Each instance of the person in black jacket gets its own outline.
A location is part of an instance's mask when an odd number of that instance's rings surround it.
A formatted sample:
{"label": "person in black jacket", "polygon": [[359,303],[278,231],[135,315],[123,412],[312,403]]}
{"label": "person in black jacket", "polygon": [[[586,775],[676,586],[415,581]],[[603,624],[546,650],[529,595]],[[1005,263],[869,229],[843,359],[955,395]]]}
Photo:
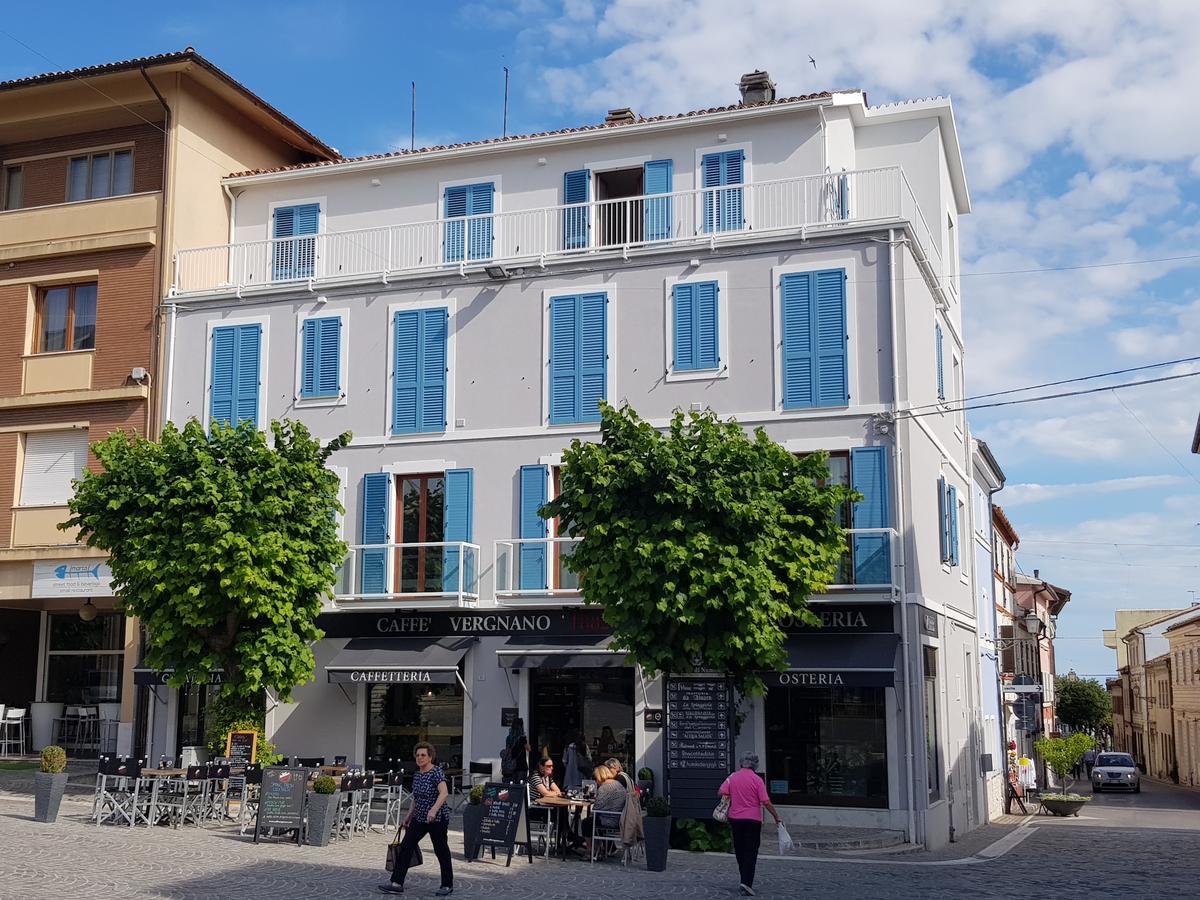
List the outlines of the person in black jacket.
{"label": "person in black jacket", "polygon": [[529,772],[529,761],[531,749],[522,719],[518,716],[513,721],[505,741],[505,746],[501,755],[501,772],[503,780],[507,782],[516,782],[528,780]]}

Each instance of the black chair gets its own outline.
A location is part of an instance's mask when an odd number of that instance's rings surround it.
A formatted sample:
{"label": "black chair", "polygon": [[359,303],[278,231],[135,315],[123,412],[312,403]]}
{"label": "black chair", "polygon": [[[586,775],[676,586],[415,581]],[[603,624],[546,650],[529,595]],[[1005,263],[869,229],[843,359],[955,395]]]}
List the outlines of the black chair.
{"label": "black chair", "polygon": [[301,757],[296,759],[296,764],[300,767],[314,769],[319,768],[325,765],[325,757]]}
{"label": "black chair", "polygon": [[338,766],[343,766],[347,765],[348,756],[335,756],[334,759],[333,765]]}
{"label": "black chair", "polygon": [[486,762],[481,762],[471,761],[468,765],[468,774],[471,787],[474,787],[477,782],[477,778],[482,777],[483,782],[489,781],[493,779],[494,773],[493,764]]}

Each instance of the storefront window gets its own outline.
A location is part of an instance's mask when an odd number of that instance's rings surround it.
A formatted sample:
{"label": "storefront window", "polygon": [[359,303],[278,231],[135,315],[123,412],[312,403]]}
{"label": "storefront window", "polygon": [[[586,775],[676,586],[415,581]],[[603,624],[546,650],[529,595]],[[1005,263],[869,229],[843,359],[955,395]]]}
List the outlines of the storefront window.
{"label": "storefront window", "polygon": [[411,769],[413,746],[422,740],[436,747],[438,764],[450,769],[461,769],[463,765],[463,725],[464,707],[462,686],[456,684],[373,684],[368,689],[368,716],[367,755],[372,766],[387,768],[389,760],[398,760],[400,766]]}
{"label": "storefront window", "polygon": [[566,746],[582,733],[590,750],[593,763],[615,756],[627,770],[634,765],[634,691],[633,668],[617,668],[536,669],[531,671],[530,706],[530,732],[535,757],[548,756],[556,761],[556,779],[563,779],[562,762]]}
{"label": "storefront window", "polygon": [[49,636],[46,673],[46,697],[48,701],[72,704],[115,703],[121,699],[125,619],[118,613],[101,613],[91,622],[83,622],[75,612],[49,613]]}
{"label": "storefront window", "polygon": [[188,684],[179,690],[179,713],[176,744],[180,748],[187,746],[202,746],[206,744],[206,735],[207,725],[205,717],[206,710],[219,690],[219,686]]}
{"label": "storefront window", "polygon": [[774,802],[798,805],[887,808],[887,765],[885,687],[772,687],[766,695],[767,787]]}

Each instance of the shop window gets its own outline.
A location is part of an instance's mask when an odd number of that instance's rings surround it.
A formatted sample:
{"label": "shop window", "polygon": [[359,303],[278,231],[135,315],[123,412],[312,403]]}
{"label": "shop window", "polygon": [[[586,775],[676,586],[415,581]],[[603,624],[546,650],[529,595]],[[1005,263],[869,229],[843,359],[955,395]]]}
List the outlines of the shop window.
{"label": "shop window", "polygon": [[413,748],[417,742],[429,742],[436,748],[438,764],[448,769],[461,769],[463,765],[463,723],[464,707],[462,685],[454,684],[374,684],[368,687],[367,732],[367,753],[369,766],[378,771],[385,771],[396,766],[412,769]]}
{"label": "shop window", "polygon": [[530,672],[530,716],[529,729],[534,755],[538,758],[548,756],[556,761],[556,779],[563,779],[562,762],[566,746],[582,734],[590,751],[593,763],[615,756],[628,771],[635,763],[634,723],[634,675],[632,667],[617,668],[537,669]]}
{"label": "shop window", "polygon": [[206,711],[220,690],[219,686],[188,684],[179,690],[178,699],[179,706],[178,713],[176,746],[180,749],[190,746],[203,746],[207,743],[206,736],[207,728]]}
{"label": "shop window", "polygon": [[871,808],[887,808],[887,762],[885,687],[837,687],[819,688],[794,686],[771,688],[766,695],[765,706],[768,790],[774,802],[799,805]]}
{"label": "shop window", "polygon": [[115,613],[101,613],[91,622],[83,622],[75,611],[48,613],[49,632],[46,672],[46,701],[73,704],[116,703],[121,700],[125,621],[122,615]]}
{"label": "shop window", "polygon": [[924,715],[926,750],[926,769],[930,803],[941,798],[941,771],[938,744],[937,711],[937,652],[935,648],[926,646],[923,648],[924,688]]}
{"label": "shop window", "polygon": [[40,292],[37,307],[37,321],[35,353],[59,352],[73,350],[94,350],[95,346],[97,287],[95,283],[51,287]]}

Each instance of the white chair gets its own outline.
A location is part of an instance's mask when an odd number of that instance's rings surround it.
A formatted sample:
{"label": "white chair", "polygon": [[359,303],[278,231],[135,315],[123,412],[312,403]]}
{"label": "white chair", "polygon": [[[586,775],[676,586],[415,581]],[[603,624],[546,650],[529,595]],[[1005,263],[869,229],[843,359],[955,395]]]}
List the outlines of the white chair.
{"label": "white chair", "polygon": [[626,865],[630,855],[629,851],[624,848],[620,827],[622,812],[618,811],[594,810],[591,811],[592,829],[591,848],[589,854],[591,862],[594,863],[600,855],[598,852],[602,846],[606,845],[615,850],[623,850],[621,862]]}
{"label": "white chair", "polygon": [[537,805],[535,796],[529,783],[525,781],[524,785],[527,796],[527,819],[529,826],[529,833],[531,844],[536,841],[544,843],[543,855],[548,858],[553,847],[556,834],[556,821],[559,810],[555,808]]}
{"label": "white chair", "polygon": [[[25,726],[26,710],[22,708],[5,708],[0,726],[3,728],[0,732],[0,752],[4,755],[24,755],[26,746],[26,739]],[[12,754],[15,747],[16,753]]]}

